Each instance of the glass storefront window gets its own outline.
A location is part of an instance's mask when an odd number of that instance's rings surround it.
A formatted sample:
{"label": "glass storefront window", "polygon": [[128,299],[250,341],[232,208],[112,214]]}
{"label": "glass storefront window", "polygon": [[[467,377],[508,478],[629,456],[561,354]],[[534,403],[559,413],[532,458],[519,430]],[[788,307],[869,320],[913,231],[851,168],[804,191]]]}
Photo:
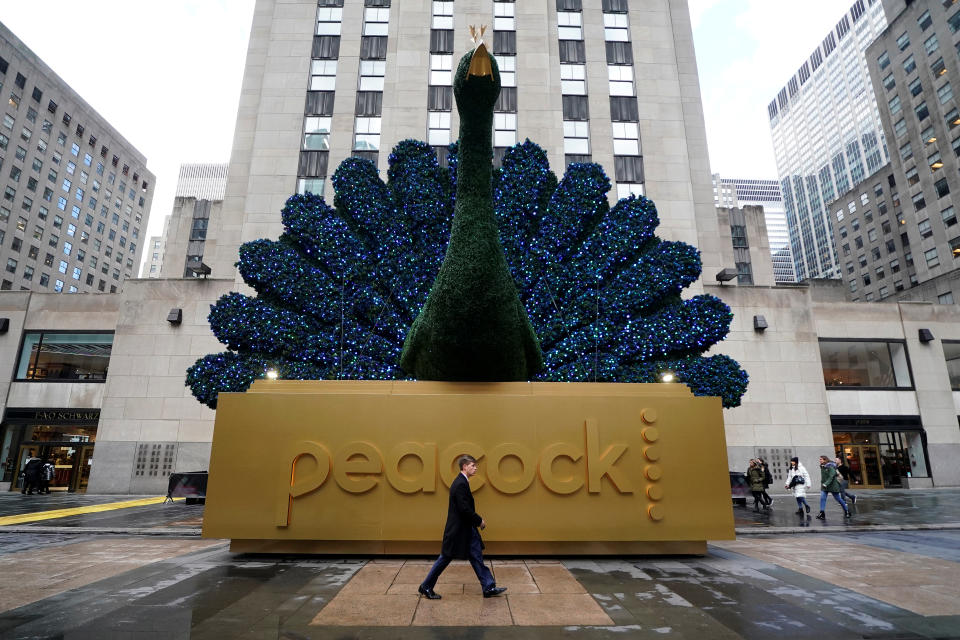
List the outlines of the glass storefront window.
{"label": "glass storefront window", "polygon": [[18,361],[16,381],[80,381],[101,382],[105,380],[109,363],[114,333],[71,333],[27,332],[24,336],[23,346]]}
{"label": "glass storefront window", "polygon": [[943,341],[942,345],[949,375],[950,385],[953,390],[960,390],[960,342],[953,342]]}
{"label": "glass storefront window", "polygon": [[912,381],[907,363],[906,346],[904,342],[880,342],[824,340],[819,342],[825,387],[833,389],[856,388],[912,388]]}

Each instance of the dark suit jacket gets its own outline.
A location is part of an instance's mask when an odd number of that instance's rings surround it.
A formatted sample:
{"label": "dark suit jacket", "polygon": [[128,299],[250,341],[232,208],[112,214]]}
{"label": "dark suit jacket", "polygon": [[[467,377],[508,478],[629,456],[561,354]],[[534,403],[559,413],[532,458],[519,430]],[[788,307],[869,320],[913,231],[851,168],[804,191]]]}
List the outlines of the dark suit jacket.
{"label": "dark suit jacket", "polygon": [[462,473],[458,473],[450,488],[448,512],[442,543],[442,554],[449,557],[460,559],[468,559],[471,539],[473,530],[481,524],[482,518],[475,511],[474,499],[470,490],[469,483]]}

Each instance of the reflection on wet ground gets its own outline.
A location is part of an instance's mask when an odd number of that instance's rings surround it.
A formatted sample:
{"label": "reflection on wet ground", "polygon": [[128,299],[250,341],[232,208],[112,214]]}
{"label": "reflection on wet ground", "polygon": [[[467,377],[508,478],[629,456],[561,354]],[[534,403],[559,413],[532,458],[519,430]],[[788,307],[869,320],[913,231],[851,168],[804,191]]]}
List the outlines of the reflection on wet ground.
{"label": "reflection on wet ground", "polygon": [[[460,618],[476,622],[477,606],[486,607],[478,594],[466,594],[473,585],[464,577],[462,614],[442,602],[417,601],[413,583],[396,577],[383,582],[383,593],[370,593],[371,581],[349,587],[368,563],[361,559],[230,555],[223,542],[197,540],[98,536],[43,536],[46,545],[0,556],[0,572],[5,578],[0,600],[0,637],[7,638],[425,638],[550,638],[572,634],[588,638],[657,638],[724,639],[817,638],[823,640],[858,638],[956,638],[960,627],[958,583],[949,584],[947,571],[959,571],[960,531],[877,533],[873,534],[754,536],[740,542],[711,545],[707,557],[560,559],[555,565],[610,621],[596,626],[562,626],[563,618],[541,616],[522,589],[495,604],[504,613],[479,626],[461,626]],[[918,586],[917,560],[940,569],[941,580]],[[360,593],[381,603],[364,609],[350,600]],[[386,614],[400,606],[417,613],[396,619]],[[507,577],[517,562],[501,560],[499,566]],[[444,626],[417,626],[416,620],[442,620]],[[349,618],[338,620],[331,612],[343,613],[346,606]],[[335,610],[326,607],[336,599],[343,603]],[[10,542],[10,536],[0,534],[0,546]],[[388,560],[402,573],[401,562]],[[524,563],[536,582],[537,572]]]}
{"label": "reflection on wet ground", "polygon": [[825,521],[815,520],[819,508],[819,492],[810,492],[806,499],[812,510],[808,517],[796,515],[797,505],[794,497],[784,494],[772,494],[774,501],[771,508],[755,512],[752,506],[752,499],[744,506],[734,506],[735,526],[740,527],[797,527],[808,526],[821,528],[830,527],[848,527],[852,525],[878,526],[883,525],[912,525],[960,523],[960,491],[953,489],[935,489],[931,490],[856,490],[857,501],[850,506],[853,517],[845,521],[841,509],[832,496],[828,496]]}

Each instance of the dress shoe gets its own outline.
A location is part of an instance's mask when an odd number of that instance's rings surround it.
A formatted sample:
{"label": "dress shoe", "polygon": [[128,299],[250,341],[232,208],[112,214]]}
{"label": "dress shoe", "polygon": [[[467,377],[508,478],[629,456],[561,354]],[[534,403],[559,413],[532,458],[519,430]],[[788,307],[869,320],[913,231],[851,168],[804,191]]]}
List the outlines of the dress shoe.
{"label": "dress shoe", "polygon": [[852,516],[851,512],[848,510],[847,509],[844,513],[844,517],[847,518],[851,518]]}
{"label": "dress shoe", "polygon": [[811,510],[809,505],[807,504],[803,505],[805,506],[806,513],[809,514]]}
{"label": "dress shoe", "polygon": [[436,593],[433,589],[425,589],[421,584],[418,589],[419,594],[429,599],[433,600],[437,599],[441,599],[441,595]]}
{"label": "dress shoe", "polygon": [[821,520],[825,520],[825,513],[824,511],[820,511],[816,518]]}
{"label": "dress shoe", "polygon": [[507,587],[493,587],[483,592],[483,597],[488,598],[498,596],[507,590]]}

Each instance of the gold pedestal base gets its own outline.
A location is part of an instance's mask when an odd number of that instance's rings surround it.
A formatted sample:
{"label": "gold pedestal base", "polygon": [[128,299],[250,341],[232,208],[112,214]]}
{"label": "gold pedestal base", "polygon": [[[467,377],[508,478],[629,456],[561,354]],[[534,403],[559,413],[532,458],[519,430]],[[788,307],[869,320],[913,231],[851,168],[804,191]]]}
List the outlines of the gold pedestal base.
{"label": "gold pedestal base", "polygon": [[704,554],[707,540],[734,539],[734,533],[721,406],[718,398],[694,397],[685,386],[663,384],[386,382],[378,381],[258,381],[247,394],[221,394],[216,419],[203,530],[204,537],[232,539],[234,552],[281,553],[437,555],[447,513],[449,486],[459,471],[454,461],[465,453],[479,460],[479,471],[470,481],[477,511],[488,523],[482,535],[489,554],[528,556],[587,555]]}

